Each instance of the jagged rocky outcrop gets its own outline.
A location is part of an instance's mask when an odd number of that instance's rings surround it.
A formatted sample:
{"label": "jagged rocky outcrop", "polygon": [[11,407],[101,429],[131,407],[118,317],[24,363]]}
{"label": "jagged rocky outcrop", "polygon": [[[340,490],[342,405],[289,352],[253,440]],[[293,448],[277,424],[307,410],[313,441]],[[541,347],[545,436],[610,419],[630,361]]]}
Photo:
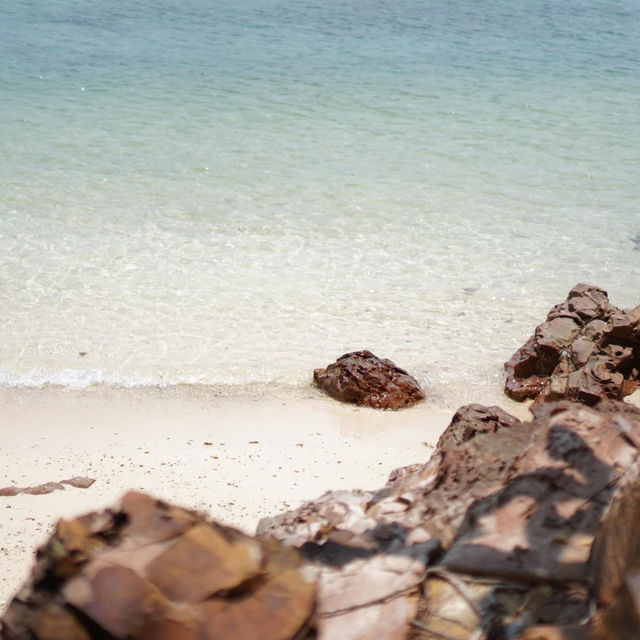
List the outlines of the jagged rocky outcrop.
{"label": "jagged rocky outcrop", "polygon": [[[395,472],[398,479],[379,492],[332,492],[291,512],[261,521],[258,534],[298,547],[306,558],[320,565],[322,574],[335,575],[350,568],[350,557],[357,557],[362,572],[371,559],[384,555],[411,557],[423,564],[423,575],[417,594],[408,590],[402,597],[408,602],[416,602],[416,617],[398,624],[394,637],[434,638],[588,638],[593,606],[605,610],[621,588],[627,568],[640,565],[640,535],[633,533],[637,520],[622,527],[627,544],[616,546],[614,532],[625,512],[635,514],[640,508],[640,410],[626,403],[606,401],[594,408],[566,401],[539,406],[534,420],[526,424],[510,418],[501,411],[472,405],[460,410],[441,438],[440,443],[430,461],[406,474]],[[336,637],[361,638],[367,635],[350,635],[346,623]],[[341,617],[334,614],[333,625],[338,625]],[[375,609],[378,603],[370,601],[368,606]]]}
{"label": "jagged rocky outcrop", "polygon": [[379,358],[369,351],[365,350],[344,354],[326,368],[314,370],[314,381],[323,390],[331,396],[341,401],[379,409],[390,409],[395,410],[411,406],[424,399],[424,394],[418,382],[412,376],[389,360]]}
{"label": "jagged rocky outcrop", "polygon": [[620,399],[636,390],[640,382],[640,306],[630,310],[622,310],[609,303],[607,292],[594,286],[579,283],[569,293],[566,300],[551,309],[545,322],[539,325],[529,339],[505,365],[506,375],[505,394],[516,400],[534,398],[539,402],[569,399],[588,404],[594,404],[604,397]]}

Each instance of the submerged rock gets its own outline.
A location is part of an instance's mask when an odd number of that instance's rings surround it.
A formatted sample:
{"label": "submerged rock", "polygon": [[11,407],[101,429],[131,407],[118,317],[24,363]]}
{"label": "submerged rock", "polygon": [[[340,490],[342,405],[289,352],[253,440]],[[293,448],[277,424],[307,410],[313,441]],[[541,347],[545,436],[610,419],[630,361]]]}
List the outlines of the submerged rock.
{"label": "submerged rock", "polygon": [[538,402],[568,399],[592,405],[604,398],[620,399],[636,390],[640,382],[640,305],[632,310],[622,310],[610,304],[606,291],[594,286],[579,283],[570,291],[566,300],[552,308],[545,322],[538,326],[530,338],[505,365],[507,376],[505,386],[505,393],[516,401],[534,397]]}
{"label": "submerged rock", "polygon": [[397,409],[409,407],[424,399],[424,394],[418,382],[412,376],[389,360],[379,358],[368,350],[346,353],[324,369],[315,369],[314,380],[319,387],[331,396],[342,401],[379,409]]}

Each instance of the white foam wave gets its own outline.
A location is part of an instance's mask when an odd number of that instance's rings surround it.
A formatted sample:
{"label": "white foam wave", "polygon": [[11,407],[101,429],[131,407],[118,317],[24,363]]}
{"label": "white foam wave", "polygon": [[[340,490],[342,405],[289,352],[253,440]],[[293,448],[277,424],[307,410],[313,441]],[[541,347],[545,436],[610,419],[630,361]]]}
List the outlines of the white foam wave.
{"label": "white foam wave", "polygon": [[64,369],[52,371],[47,371],[43,369],[33,369],[23,372],[17,372],[0,366],[0,386],[15,387],[40,388],[49,385],[61,386],[72,389],[81,389],[96,385],[118,386],[129,388],[151,386],[169,386],[183,383],[188,384],[197,382],[182,380],[178,381],[168,380],[150,375],[127,375],[117,374],[99,369]]}

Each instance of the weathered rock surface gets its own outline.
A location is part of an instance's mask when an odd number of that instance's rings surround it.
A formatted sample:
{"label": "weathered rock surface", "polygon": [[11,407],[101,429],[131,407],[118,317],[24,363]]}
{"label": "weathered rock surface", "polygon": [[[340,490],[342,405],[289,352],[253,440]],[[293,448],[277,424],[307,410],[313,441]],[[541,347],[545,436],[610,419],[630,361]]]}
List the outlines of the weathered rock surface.
{"label": "weathered rock surface", "polygon": [[[415,638],[516,638],[526,629],[528,638],[585,638],[592,605],[605,606],[602,573],[610,574],[608,591],[616,595],[625,577],[624,569],[616,576],[605,564],[616,553],[625,559],[615,565],[626,568],[640,549],[632,532],[638,520],[628,522],[622,548],[615,548],[614,530],[623,510],[633,515],[640,510],[640,481],[635,470],[639,466],[640,410],[626,403],[606,401],[594,408],[566,401],[538,406],[534,421],[524,424],[498,409],[471,405],[458,410],[429,462],[416,469],[414,464],[405,475],[396,471],[397,480],[378,492],[341,492],[327,495],[296,510],[261,522],[258,533],[297,546],[308,559],[337,571],[339,554],[357,557],[363,568],[381,554],[411,557],[422,563],[424,574],[415,616],[403,632]],[[404,597],[413,604],[416,595],[408,591]]]}
{"label": "weathered rock surface", "polygon": [[[604,513],[603,521],[593,545],[590,578],[594,594],[594,599],[599,611],[596,617],[592,637],[596,640],[608,640],[613,638],[623,640],[640,637],[640,534],[638,524],[640,520],[640,461],[636,459],[627,469]],[[615,420],[621,432],[633,437],[633,432],[628,429],[629,417],[615,416]]]}
{"label": "weathered rock surface", "polygon": [[470,440],[478,434],[487,433],[494,433],[505,427],[511,427],[520,423],[519,419],[496,406],[487,407],[480,404],[470,404],[459,408],[452,418],[450,423],[439,439],[436,449],[441,449],[453,445],[460,445]]}
{"label": "weathered rock surface", "polygon": [[506,373],[505,393],[515,400],[534,398],[539,402],[569,399],[592,405],[604,398],[621,399],[635,390],[640,383],[640,305],[632,310],[622,310],[610,304],[606,291],[594,286],[579,283],[570,291],[566,300],[550,310],[546,321],[537,327],[534,333],[505,365]]}
{"label": "weathered rock surface", "polygon": [[424,394],[419,384],[412,376],[389,360],[379,358],[368,350],[346,353],[324,369],[315,369],[314,380],[319,387],[331,396],[344,402],[353,403],[378,409],[397,409],[409,407],[424,399]]}
{"label": "weathered rock surface", "polygon": [[126,495],[117,509],[88,515],[72,521],[60,521],[48,543],[39,550],[30,581],[13,600],[3,620],[2,636],[3,640],[108,640],[112,639],[155,640],[236,640],[244,638],[287,639],[303,637],[315,603],[316,584],[313,569],[303,567],[298,553],[272,541],[260,542],[233,529],[206,522],[195,513],[176,508],[142,494],[133,492]]}
{"label": "weathered rock surface", "polygon": [[[586,583],[588,579],[588,563],[594,538],[602,520],[604,509],[625,472],[638,457],[638,449],[621,431],[617,423],[623,417],[625,406],[611,414],[571,403],[549,405],[548,411],[540,411],[526,447],[515,457],[506,471],[503,488],[477,501],[468,509],[455,541],[442,563],[450,569],[463,573],[490,575],[521,580],[541,580],[551,583]],[[634,436],[640,435],[640,410],[629,407],[629,418],[625,417]]]}

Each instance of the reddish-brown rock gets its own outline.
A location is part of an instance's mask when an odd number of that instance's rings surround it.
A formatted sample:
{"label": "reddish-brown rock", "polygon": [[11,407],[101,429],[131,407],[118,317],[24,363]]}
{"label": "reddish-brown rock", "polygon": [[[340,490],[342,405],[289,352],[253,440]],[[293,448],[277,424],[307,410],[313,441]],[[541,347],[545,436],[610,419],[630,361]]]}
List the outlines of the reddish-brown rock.
{"label": "reddish-brown rock", "polygon": [[480,404],[471,404],[459,408],[452,418],[450,423],[440,437],[436,448],[440,449],[450,445],[459,445],[482,433],[494,433],[505,427],[511,427],[521,422],[519,419],[509,414],[498,406],[487,407]]}
{"label": "reddish-brown rock", "polygon": [[552,308],[545,322],[536,328],[534,334],[512,357],[505,365],[506,373],[505,393],[515,400],[534,398],[539,402],[569,399],[592,405],[604,398],[621,399],[635,390],[640,382],[640,305],[632,310],[621,310],[611,304],[605,291],[597,287],[579,283],[570,291],[566,300]]}
{"label": "reddish-brown rock", "polygon": [[594,630],[592,636],[593,640],[636,640],[640,635],[640,571],[630,571],[624,578],[615,599],[608,608],[604,610],[594,626]]}
{"label": "reddish-brown rock", "polygon": [[60,521],[51,539],[38,552],[38,559],[29,582],[12,601],[2,623],[2,640],[199,640],[257,638],[288,640],[304,636],[315,605],[315,573],[304,566],[298,553],[273,541],[261,542],[230,528],[207,522],[195,513],[179,509],[140,493],[128,493],[116,510],[95,513],[70,521]]}
{"label": "reddish-brown rock", "polygon": [[414,541],[425,541],[437,537],[447,548],[454,539],[470,505],[500,489],[503,485],[507,468],[525,449],[531,437],[532,423],[523,423],[499,409],[470,404],[456,412],[429,461],[425,463],[412,465],[405,470],[395,470],[392,474],[393,481],[379,492],[330,492],[294,511],[263,519],[258,527],[258,534],[272,536],[286,544],[300,546],[308,542],[322,545],[338,536],[344,541],[346,531],[351,535],[351,544],[364,549],[384,549],[401,543],[410,533]]}
{"label": "reddish-brown rock", "polygon": [[[471,506],[443,563],[448,568],[460,572],[526,580],[541,580],[551,583],[587,583],[589,579],[589,563],[594,539],[603,522],[605,506],[614,498],[614,491],[638,457],[638,450],[632,441],[640,437],[640,409],[614,404],[605,412],[574,403],[563,402],[549,405],[548,411],[538,413],[528,443],[506,469],[502,488]],[[619,420],[626,420],[632,437],[627,437],[618,426]]]}
{"label": "reddish-brown rock", "polygon": [[379,409],[399,409],[411,406],[424,399],[424,394],[418,382],[412,376],[389,360],[379,358],[368,350],[346,353],[324,369],[315,369],[314,380],[319,387],[331,396],[342,401]]}

